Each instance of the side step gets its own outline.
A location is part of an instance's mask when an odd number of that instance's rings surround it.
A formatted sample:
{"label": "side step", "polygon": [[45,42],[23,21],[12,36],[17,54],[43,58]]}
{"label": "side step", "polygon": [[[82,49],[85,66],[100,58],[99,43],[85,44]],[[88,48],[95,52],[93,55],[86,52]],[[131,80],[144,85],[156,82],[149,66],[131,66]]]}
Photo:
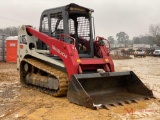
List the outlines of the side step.
{"label": "side step", "polygon": [[103,108],[107,108],[108,110],[108,106],[115,106],[120,105],[129,104],[133,102],[138,102],[136,101],[147,99],[154,98],[152,91],[148,89],[134,73],[135,72],[130,71],[128,72],[117,72],[101,73],[85,74],[81,74],[73,75],[69,85],[67,96],[70,102],[87,107],[92,109]]}

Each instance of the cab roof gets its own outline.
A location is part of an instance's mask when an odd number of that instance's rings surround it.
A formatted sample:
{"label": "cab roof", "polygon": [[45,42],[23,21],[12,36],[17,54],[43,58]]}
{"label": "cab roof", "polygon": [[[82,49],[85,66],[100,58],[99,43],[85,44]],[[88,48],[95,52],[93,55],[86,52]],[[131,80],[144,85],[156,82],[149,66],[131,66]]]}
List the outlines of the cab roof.
{"label": "cab roof", "polygon": [[55,10],[59,10],[57,9],[61,10],[59,9],[69,11],[70,8],[77,8],[84,9],[89,12],[94,12],[94,10],[92,9],[81,6],[74,3],[70,3],[70,4],[63,6],[49,9],[44,10],[43,13],[48,11]]}

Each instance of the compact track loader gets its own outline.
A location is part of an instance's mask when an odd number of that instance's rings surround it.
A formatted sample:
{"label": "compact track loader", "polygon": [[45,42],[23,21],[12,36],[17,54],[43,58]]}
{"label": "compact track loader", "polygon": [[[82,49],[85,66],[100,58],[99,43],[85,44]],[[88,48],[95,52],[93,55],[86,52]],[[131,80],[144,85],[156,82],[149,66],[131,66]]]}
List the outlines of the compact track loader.
{"label": "compact track loader", "polygon": [[[87,107],[92,109],[103,108],[108,108],[109,105],[113,105],[115,106],[119,104],[122,105],[126,103],[136,102],[140,99],[148,99],[153,97],[152,91],[147,88],[136,75],[132,71],[124,72],[114,72],[114,65],[109,53],[109,44],[108,40],[102,37],[95,37],[94,24],[94,20],[92,16],[93,10],[72,3],[68,5],[61,7],[45,10],[42,14],[40,20],[40,26],[39,31],[35,30],[32,26],[28,25],[24,25],[19,29],[18,38],[19,43],[18,47],[18,51],[17,68],[20,72],[20,80],[23,85],[27,87],[37,89],[48,94],[55,96],[67,96],[68,100],[73,103]],[[104,41],[108,42],[108,46],[104,45]]]}

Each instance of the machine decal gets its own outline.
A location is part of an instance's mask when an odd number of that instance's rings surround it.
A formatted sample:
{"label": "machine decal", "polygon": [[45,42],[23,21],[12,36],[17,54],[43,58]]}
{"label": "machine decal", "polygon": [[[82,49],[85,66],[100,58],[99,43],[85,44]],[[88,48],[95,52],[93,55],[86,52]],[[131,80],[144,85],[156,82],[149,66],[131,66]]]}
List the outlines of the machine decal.
{"label": "machine decal", "polygon": [[79,59],[77,59],[77,62],[80,63],[82,61]]}
{"label": "machine decal", "polygon": [[53,45],[52,44],[52,49],[59,53],[60,54],[65,58],[67,58],[67,55],[61,51]]}
{"label": "machine decal", "polygon": [[76,7],[71,7],[70,10],[72,11],[76,11],[85,12],[85,9]]}
{"label": "machine decal", "polygon": [[105,61],[108,62],[110,61],[106,58]]}
{"label": "machine decal", "polygon": [[20,49],[23,49],[23,45],[20,45]]}
{"label": "machine decal", "polygon": [[21,37],[20,35],[20,44],[27,44],[27,39],[26,35],[22,35]]}

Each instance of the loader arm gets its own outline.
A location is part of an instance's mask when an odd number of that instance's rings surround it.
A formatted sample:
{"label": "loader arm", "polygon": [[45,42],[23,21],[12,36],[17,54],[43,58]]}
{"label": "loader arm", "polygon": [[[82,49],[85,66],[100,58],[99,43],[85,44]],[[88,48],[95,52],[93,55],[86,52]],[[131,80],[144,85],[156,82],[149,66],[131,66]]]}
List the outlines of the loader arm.
{"label": "loader arm", "polygon": [[[77,50],[75,46],[75,42],[72,43],[74,44],[69,44],[63,41],[61,40],[63,39],[58,40],[47,35],[36,30],[29,26],[26,26],[26,30],[29,35],[33,35],[34,36],[45,43],[46,44],[50,47],[50,54],[52,55],[56,55],[61,58],[64,63],[65,66],[67,71],[69,80],[70,80],[71,75],[82,73],[84,72],[82,71],[97,71],[98,67],[99,69],[103,69],[107,72],[114,72],[114,66],[111,58],[108,54],[107,49],[104,45],[102,46],[97,43],[96,47],[99,48],[97,52],[101,52],[102,53],[100,57],[98,58],[79,58],[79,56]],[[63,34],[61,34],[61,39],[64,35],[65,36],[71,39],[73,39],[75,39],[70,36]],[[74,41],[76,40],[72,40]]]}
{"label": "loader arm", "polygon": [[29,34],[33,35],[38,38],[38,39],[42,41],[50,47],[50,54],[52,55],[56,55],[61,58],[64,63],[65,66],[68,74],[68,77],[69,79],[72,74],[78,74],[78,62],[76,61],[79,61],[79,57],[76,49],[74,44],[70,44],[66,43],[61,40],[58,40],[47,35],[36,30],[31,27],[27,26],[26,29],[26,30]]}

